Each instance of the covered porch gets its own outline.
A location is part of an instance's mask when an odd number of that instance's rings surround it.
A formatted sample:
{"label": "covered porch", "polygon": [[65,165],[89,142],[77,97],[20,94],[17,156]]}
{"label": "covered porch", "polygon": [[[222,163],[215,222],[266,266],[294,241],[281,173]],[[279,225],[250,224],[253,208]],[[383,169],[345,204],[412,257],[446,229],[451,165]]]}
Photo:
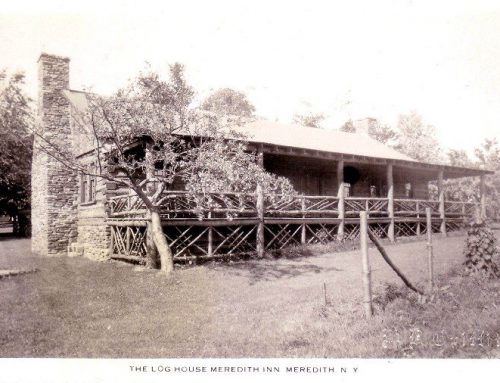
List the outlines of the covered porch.
{"label": "covered porch", "polygon": [[[245,254],[260,256],[292,246],[355,240],[359,237],[359,215],[361,211],[367,211],[369,227],[376,236],[394,242],[399,238],[424,235],[429,231],[445,236],[448,232],[461,230],[466,222],[472,218],[478,209],[485,212],[484,177],[489,171],[417,162],[371,139],[355,134],[326,132],[319,129],[312,129],[305,143],[296,141],[297,132],[275,129],[271,135],[266,129],[259,137],[259,129],[248,142],[250,150],[256,152],[258,162],[268,171],[289,178],[298,193],[292,196],[264,195],[260,189],[251,194],[235,193],[216,193],[192,196],[183,191],[165,191],[161,200],[161,215],[164,234],[174,253],[174,260],[186,262]],[[145,206],[136,195],[117,195],[109,199],[107,223],[111,229],[110,252],[114,258],[126,258],[141,262],[145,260],[148,222]],[[480,177],[480,199],[476,201],[445,201],[444,179],[460,177]],[[428,186],[433,180],[438,190],[431,199]],[[200,200],[209,201],[210,208],[200,209]],[[426,216],[426,210],[430,211],[430,221]],[[352,146],[361,143],[361,148]]]}
{"label": "covered porch", "polygon": [[[299,194],[294,196],[264,195],[261,190],[253,194],[233,193],[217,193],[194,196],[184,191],[164,191],[161,201],[161,215],[164,234],[174,253],[174,260],[187,263],[201,259],[221,258],[244,254],[262,256],[267,252],[277,251],[290,246],[321,244],[332,242],[355,241],[359,235],[359,213],[367,210],[369,227],[377,237],[393,242],[401,238],[424,235],[429,231],[445,236],[450,232],[461,230],[481,206],[480,202],[445,201],[441,181],[440,198],[436,200],[413,198],[395,198],[394,182],[390,183],[394,170],[393,165],[387,167],[388,184],[387,195],[382,197],[347,196],[342,182],[338,182],[338,193],[334,195],[311,195]],[[113,258],[123,258],[145,263],[148,219],[146,208],[136,194],[110,197],[107,223],[111,230],[110,250]],[[200,209],[199,199],[210,200],[210,208]],[[426,216],[427,208],[430,212],[430,221]]]}
{"label": "covered porch", "polygon": [[[445,235],[448,230],[455,230],[459,228],[479,210],[481,215],[485,216],[485,177],[491,171],[395,159],[388,159],[317,151],[260,144],[256,146],[262,166],[268,171],[288,178],[297,190],[306,199],[335,198],[339,224],[339,233],[343,234],[344,220],[359,217],[359,211],[367,211],[371,219],[389,219],[386,236],[393,242],[397,235],[397,223],[411,223],[407,229],[415,235],[421,235],[419,222],[424,219],[426,208],[430,208],[432,216],[435,220],[439,220],[439,231]],[[479,177],[478,201],[459,201],[455,200],[445,201],[445,191],[444,180],[463,177]],[[429,187],[434,184],[434,191]]]}

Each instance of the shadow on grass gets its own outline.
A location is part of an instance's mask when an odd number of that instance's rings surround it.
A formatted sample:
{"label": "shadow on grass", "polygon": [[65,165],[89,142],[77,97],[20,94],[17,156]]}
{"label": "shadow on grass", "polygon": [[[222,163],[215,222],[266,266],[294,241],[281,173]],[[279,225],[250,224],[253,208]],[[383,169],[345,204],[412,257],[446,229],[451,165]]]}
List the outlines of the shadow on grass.
{"label": "shadow on grass", "polygon": [[222,266],[215,266],[215,268],[222,267],[224,271],[232,275],[249,278],[251,285],[263,281],[270,281],[287,278],[289,279],[310,274],[318,274],[323,272],[338,271],[344,271],[334,267],[320,267],[316,265],[307,263],[302,260],[288,259],[281,262],[277,261],[261,260],[246,261],[230,264],[225,264]]}
{"label": "shadow on grass", "polygon": [[16,235],[11,231],[6,231],[3,227],[0,231],[0,241],[14,240],[19,239],[23,239],[23,238]]}

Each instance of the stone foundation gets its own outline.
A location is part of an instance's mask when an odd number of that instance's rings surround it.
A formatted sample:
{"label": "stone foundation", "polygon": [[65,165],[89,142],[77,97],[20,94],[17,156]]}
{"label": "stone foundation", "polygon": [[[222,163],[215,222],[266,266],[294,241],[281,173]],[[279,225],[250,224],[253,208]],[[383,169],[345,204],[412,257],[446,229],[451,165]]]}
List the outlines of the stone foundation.
{"label": "stone foundation", "polygon": [[105,223],[105,212],[102,204],[97,204],[92,206],[85,206],[80,208],[78,216],[78,226],[77,241],[76,243],[80,250],[82,255],[89,259],[102,261],[109,259],[110,253],[109,245],[110,243],[110,229]]}

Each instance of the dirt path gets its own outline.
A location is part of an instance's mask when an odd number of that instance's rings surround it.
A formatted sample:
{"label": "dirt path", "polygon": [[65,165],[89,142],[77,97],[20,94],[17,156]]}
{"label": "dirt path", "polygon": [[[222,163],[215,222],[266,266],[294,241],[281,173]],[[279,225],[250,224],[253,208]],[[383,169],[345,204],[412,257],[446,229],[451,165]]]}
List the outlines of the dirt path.
{"label": "dirt path", "polygon": [[[343,310],[359,310],[361,295],[361,262],[357,251],[301,258],[202,266],[177,270],[174,276],[168,280],[156,271],[140,271],[132,266],[114,262],[99,263],[80,258],[47,258],[30,256],[30,241],[0,238],[0,268],[37,268],[39,272],[0,280],[0,356],[91,356],[128,357],[267,356],[286,355],[291,342],[296,342],[294,334],[317,315],[316,311],[324,302],[324,283],[330,304]],[[424,241],[387,246],[389,255],[414,283],[425,283],[426,269],[426,249]],[[435,275],[443,274],[462,261],[463,237],[435,238]],[[374,249],[370,249],[375,294],[379,293],[386,283],[402,284]],[[339,321],[339,327],[348,325]]]}

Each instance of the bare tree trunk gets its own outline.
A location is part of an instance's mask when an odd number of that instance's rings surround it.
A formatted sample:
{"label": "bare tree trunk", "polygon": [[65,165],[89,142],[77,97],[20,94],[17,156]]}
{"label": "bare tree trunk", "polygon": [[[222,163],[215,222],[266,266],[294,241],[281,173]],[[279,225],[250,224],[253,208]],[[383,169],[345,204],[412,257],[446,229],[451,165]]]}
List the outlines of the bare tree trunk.
{"label": "bare tree trunk", "polygon": [[151,216],[151,233],[153,240],[155,246],[158,251],[160,257],[161,271],[167,274],[171,273],[173,270],[173,257],[172,252],[167,242],[162,229],[160,217],[158,211],[152,211]]}
{"label": "bare tree trunk", "polygon": [[161,265],[157,249],[154,242],[152,231],[152,223],[148,221],[146,231],[146,267],[153,269],[159,269]]}

